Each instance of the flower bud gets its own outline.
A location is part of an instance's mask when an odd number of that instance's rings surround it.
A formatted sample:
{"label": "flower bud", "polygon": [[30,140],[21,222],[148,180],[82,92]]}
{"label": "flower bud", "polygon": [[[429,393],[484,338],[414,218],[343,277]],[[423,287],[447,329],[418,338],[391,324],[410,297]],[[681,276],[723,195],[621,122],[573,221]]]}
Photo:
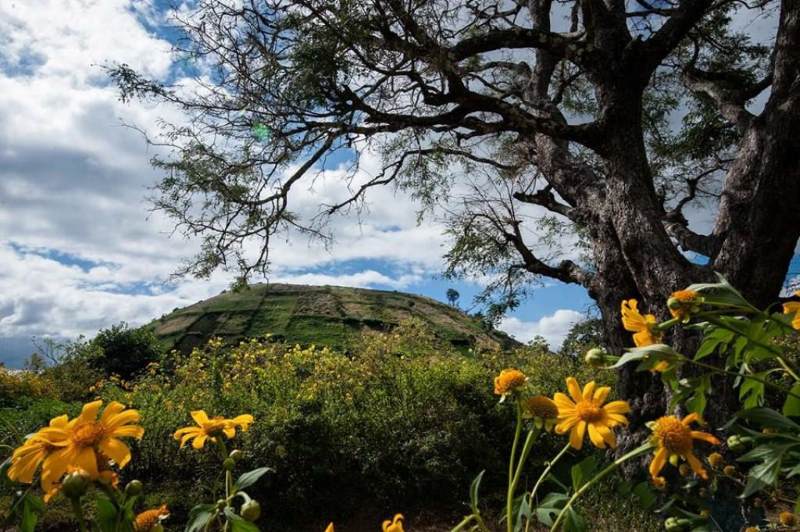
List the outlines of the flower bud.
{"label": "flower bud", "polygon": [[752,440],[751,438],[738,435],[731,435],[727,440],[727,445],[730,450],[734,452],[740,452],[744,451]]}
{"label": "flower bud", "polygon": [[223,468],[229,471],[233,470],[235,466],[235,462],[234,459],[229,457],[230,458],[226,458],[223,462]]}
{"label": "flower bud", "polygon": [[598,368],[602,367],[606,365],[606,358],[608,354],[604,349],[595,347],[587,351],[585,355],[584,360],[587,364],[593,367]]}
{"label": "flower bud", "polygon": [[226,502],[224,499],[220,499],[216,502],[216,506],[217,510],[222,511],[226,506]]}
{"label": "flower bud", "polygon": [[132,480],[126,485],[125,490],[125,494],[128,496],[135,496],[140,495],[143,491],[143,485],[141,481],[137,480]]}
{"label": "flower bud", "polygon": [[678,467],[680,458],[679,455],[675,454],[671,454],[669,457],[669,463],[674,467]]}
{"label": "flower bud", "polygon": [[236,449],[230,452],[229,456],[230,458],[237,462],[244,458],[244,453],[240,450]]}
{"label": "flower bud", "polygon": [[242,517],[248,521],[253,522],[259,518],[261,514],[261,508],[259,503],[255,500],[251,499],[242,505],[240,513]]}
{"label": "flower bud", "polygon": [[678,469],[680,476],[685,477],[689,476],[691,473],[691,469],[689,465],[685,463],[681,463]]}
{"label": "flower bud", "polygon": [[684,518],[670,517],[665,520],[664,525],[666,531],[671,532],[677,532],[687,530],[691,523],[689,520]]}
{"label": "flower bud", "polygon": [[715,452],[708,455],[708,461],[711,466],[715,468],[719,467],[724,463],[724,459],[720,453]]}
{"label": "flower bud", "polygon": [[732,465],[726,465],[723,469],[724,474],[728,476],[734,476],[737,472],[736,467]]}
{"label": "flower bud", "polygon": [[65,477],[62,483],[62,491],[65,496],[70,499],[77,499],[84,495],[88,489],[90,481],[89,477],[84,471],[74,471]]}

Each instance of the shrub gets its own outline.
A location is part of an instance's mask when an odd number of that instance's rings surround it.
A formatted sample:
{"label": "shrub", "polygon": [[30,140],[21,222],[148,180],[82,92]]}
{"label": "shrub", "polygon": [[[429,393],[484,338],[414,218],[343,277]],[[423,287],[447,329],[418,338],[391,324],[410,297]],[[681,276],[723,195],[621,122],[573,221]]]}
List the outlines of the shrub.
{"label": "shrub", "polygon": [[123,322],[109,328],[101,330],[90,344],[97,349],[92,356],[88,358],[89,364],[106,375],[116,375],[126,380],[130,379],[145,369],[148,364],[159,361],[162,354],[162,348],[153,332],[142,328],[131,328]]}

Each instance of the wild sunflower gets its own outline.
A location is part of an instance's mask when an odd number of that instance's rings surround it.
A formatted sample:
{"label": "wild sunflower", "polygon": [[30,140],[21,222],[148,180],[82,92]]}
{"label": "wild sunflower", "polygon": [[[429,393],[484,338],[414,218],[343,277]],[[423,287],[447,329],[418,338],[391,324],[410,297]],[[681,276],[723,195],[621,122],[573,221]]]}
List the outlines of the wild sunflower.
{"label": "wild sunflower", "polygon": [[[792,322],[792,327],[797,330],[800,330],[800,301],[791,301],[783,304],[783,314],[794,314]],[[800,291],[796,291],[793,295],[800,297]]]}
{"label": "wild sunflower", "polygon": [[151,532],[165,519],[169,517],[170,513],[166,505],[163,505],[157,508],[146,510],[136,515],[134,522],[134,532]]}
{"label": "wild sunflower", "polygon": [[558,417],[558,407],[550,398],[540,395],[536,395],[528,398],[522,401],[523,417],[533,420],[535,426],[540,429],[543,428],[549,432],[553,429]]}
{"label": "wild sunflower", "polygon": [[627,331],[635,333],[633,337],[634,342],[637,347],[643,347],[661,342],[661,333],[656,329],[657,321],[654,315],[650,314],[642,315],[638,309],[638,303],[636,299],[624,300],[621,305],[622,321],[624,327]]}
{"label": "wild sunflower", "polygon": [[174,434],[174,438],[181,441],[180,445],[181,449],[187,442],[192,441],[192,446],[196,449],[202,449],[208,439],[215,443],[217,437],[223,434],[229,439],[233,438],[236,433],[236,427],[240,428],[242,432],[246,432],[254,421],[253,416],[248,414],[239,415],[231,419],[227,419],[220,416],[209,418],[205,411],[199,410],[189,413],[197,425],[179,429]]}
{"label": "wild sunflower", "polygon": [[403,523],[404,519],[403,515],[398,513],[394,516],[392,520],[387,520],[383,521],[382,526],[382,532],[404,532]]}
{"label": "wild sunflower", "polygon": [[610,387],[597,387],[594,381],[587,383],[582,390],[575,378],[569,377],[565,380],[572,399],[563,393],[555,393],[554,401],[558,408],[558,424],[555,431],[560,435],[570,431],[570,445],[577,450],[582,448],[584,436],[588,428],[589,438],[596,447],[603,448],[607,445],[612,448],[616,448],[616,437],[611,429],[616,426],[629,423],[624,415],[630,411],[628,403],[624,401],[614,401],[603,405],[610,392]]}
{"label": "wild sunflower", "polygon": [[39,430],[15,452],[16,459],[12,455],[12,470],[14,465],[18,467],[15,471],[9,470],[9,477],[20,482],[30,482],[39,464],[42,463],[41,483],[46,502],[58,491],[61,478],[70,470],[81,470],[92,480],[101,480],[114,483],[115,475],[109,470],[112,463],[122,469],[131,460],[130,448],[119,438],[141,438],[145,430],[137,424],[141,418],[137,410],[126,410],[125,406],[117,402],[109,403],[98,420],[102,401],[98,400],[84,405],[81,414],[69,422],[66,415],[52,419],[49,426]]}
{"label": "wild sunflower", "polygon": [[691,315],[699,310],[701,301],[698,293],[692,290],[679,290],[672,293],[668,300],[667,305],[672,316],[681,320],[687,320]]}
{"label": "wild sunflower", "polygon": [[711,434],[692,430],[690,426],[693,422],[697,422],[700,418],[698,414],[692,412],[681,420],[674,416],[663,416],[650,425],[653,432],[652,439],[657,448],[649,467],[650,476],[655,480],[661,478],[659,474],[668,460],[674,456],[684,459],[695,473],[705,480],[708,476],[700,461],[693,453],[693,440],[700,440],[714,445],[719,445],[720,441]]}
{"label": "wild sunflower", "polygon": [[39,466],[51,451],[57,449],[59,444],[65,445],[67,437],[63,430],[68,426],[68,416],[62,415],[51,420],[48,427],[41,429],[30,437],[18,448],[14,450],[11,460],[11,466],[8,471],[8,476],[12,481],[30,484]]}
{"label": "wild sunflower", "polygon": [[505,396],[525,384],[527,378],[523,372],[513,368],[511,368],[502,370],[498,376],[494,380],[494,393],[497,395]]}

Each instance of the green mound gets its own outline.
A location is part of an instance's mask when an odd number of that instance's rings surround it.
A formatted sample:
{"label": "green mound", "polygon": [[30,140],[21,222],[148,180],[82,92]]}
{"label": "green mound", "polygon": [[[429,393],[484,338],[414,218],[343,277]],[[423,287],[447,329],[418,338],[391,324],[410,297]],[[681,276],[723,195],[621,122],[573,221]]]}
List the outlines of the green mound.
{"label": "green mound", "polygon": [[460,350],[507,348],[519,345],[515,340],[498,331],[486,331],[479,321],[454,308],[426,297],[397,292],[330,286],[317,286],[278,284],[255,284],[241,291],[227,292],[170,313],[147,325],[167,347],[186,353],[213,337],[219,337],[231,344],[249,338],[270,335],[276,339],[291,343],[325,345],[346,350],[351,342],[365,330],[388,331],[405,319],[416,318],[428,324],[437,335]]}

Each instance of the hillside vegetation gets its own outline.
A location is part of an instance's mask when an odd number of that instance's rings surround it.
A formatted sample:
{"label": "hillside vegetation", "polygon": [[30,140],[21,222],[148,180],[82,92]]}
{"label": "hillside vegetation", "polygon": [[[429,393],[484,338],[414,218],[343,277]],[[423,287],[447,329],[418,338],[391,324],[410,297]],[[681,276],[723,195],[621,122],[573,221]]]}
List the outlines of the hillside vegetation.
{"label": "hillside vegetation", "polygon": [[518,346],[518,342],[498,331],[489,329],[478,319],[469,316],[457,309],[426,297],[398,292],[342,287],[259,283],[238,291],[226,292],[163,316],[146,326],[163,342],[165,348],[188,353],[195,347],[204,345],[211,337],[217,337],[229,344],[235,344],[244,339],[269,335],[275,340],[304,345],[316,344],[347,350],[363,330],[389,331],[405,320],[417,319],[427,324],[437,337],[461,351],[508,348]]}

